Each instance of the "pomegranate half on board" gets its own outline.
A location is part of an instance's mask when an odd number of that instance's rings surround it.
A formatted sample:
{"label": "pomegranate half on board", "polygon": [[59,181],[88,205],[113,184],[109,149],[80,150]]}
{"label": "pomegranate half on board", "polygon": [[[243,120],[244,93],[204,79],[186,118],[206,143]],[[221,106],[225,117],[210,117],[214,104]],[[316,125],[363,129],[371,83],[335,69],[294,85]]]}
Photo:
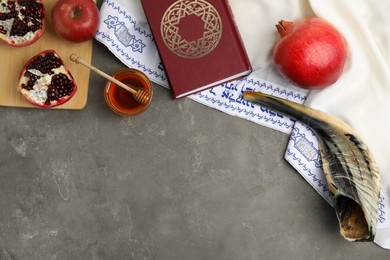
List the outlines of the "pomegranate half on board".
{"label": "pomegranate half on board", "polygon": [[43,0],[0,0],[0,40],[12,46],[21,47],[29,45],[38,40],[44,32],[46,24],[46,14],[43,2]]}
{"label": "pomegranate half on board", "polygon": [[30,103],[36,106],[44,108],[49,108],[61,105],[70,100],[77,91],[77,87],[73,78],[68,68],[64,64],[58,53],[53,50],[46,50],[36,55],[28,61],[22,70],[19,77],[18,90]]}

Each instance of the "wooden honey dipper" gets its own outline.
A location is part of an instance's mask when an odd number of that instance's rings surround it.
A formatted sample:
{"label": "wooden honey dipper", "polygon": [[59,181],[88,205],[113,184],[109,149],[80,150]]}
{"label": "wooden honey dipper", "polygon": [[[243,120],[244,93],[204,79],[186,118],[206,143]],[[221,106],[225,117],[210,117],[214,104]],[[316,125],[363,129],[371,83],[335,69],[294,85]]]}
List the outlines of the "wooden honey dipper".
{"label": "wooden honey dipper", "polygon": [[89,64],[83,61],[80,56],[77,55],[73,53],[70,56],[70,60],[76,63],[76,64],[80,64],[86,67],[115,84],[132,93],[135,100],[140,103],[142,104],[146,104],[150,101],[150,97],[149,93],[145,90],[144,89],[136,90],[129,86],[112,77],[104,72]]}

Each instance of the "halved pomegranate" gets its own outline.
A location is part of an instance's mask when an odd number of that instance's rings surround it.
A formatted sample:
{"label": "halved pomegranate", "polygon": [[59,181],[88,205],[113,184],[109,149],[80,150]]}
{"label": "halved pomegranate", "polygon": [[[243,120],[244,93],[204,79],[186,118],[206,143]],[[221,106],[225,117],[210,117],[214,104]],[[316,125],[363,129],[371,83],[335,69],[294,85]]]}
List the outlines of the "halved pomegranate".
{"label": "halved pomegranate", "polygon": [[1,40],[12,46],[23,47],[31,44],[38,40],[44,32],[46,24],[46,15],[43,0],[0,0],[0,40]]}
{"label": "halved pomegranate", "polygon": [[64,64],[58,53],[53,50],[47,50],[39,53],[29,60],[23,68],[19,77],[18,90],[30,103],[36,106],[44,108],[49,108],[61,105],[71,99],[77,90],[77,87],[69,70]]}

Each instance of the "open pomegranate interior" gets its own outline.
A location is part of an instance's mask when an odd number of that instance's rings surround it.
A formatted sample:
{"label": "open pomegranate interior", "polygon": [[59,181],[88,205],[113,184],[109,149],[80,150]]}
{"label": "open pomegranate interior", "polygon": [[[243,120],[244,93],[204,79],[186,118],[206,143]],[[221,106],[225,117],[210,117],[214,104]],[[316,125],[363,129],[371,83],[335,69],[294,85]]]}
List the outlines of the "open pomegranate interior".
{"label": "open pomegranate interior", "polygon": [[39,39],[44,32],[46,23],[45,16],[46,16],[44,7],[43,0],[0,0],[0,40],[1,40],[12,46],[16,46],[20,47],[30,45]]}
{"label": "open pomegranate interior", "polygon": [[39,107],[48,108],[58,106],[66,102],[71,99],[77,90],[77,87],[69,70],[64,64],[58,53],[53,50],[46,50],[36,55],[28,61],[22,70],[19,78],[18,91],[32,104]]}

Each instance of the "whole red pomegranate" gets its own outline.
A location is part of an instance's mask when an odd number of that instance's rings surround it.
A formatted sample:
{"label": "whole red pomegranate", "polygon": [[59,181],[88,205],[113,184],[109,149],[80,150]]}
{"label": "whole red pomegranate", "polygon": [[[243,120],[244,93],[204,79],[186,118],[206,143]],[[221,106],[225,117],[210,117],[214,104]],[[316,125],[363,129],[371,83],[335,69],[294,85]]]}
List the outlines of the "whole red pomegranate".
{"label": "whole red pomegranate", "polygon": [[273,55],[276,66],[282,75],[300,87],[308,89],[319,89],[327,87],[337,81],[342,74],[347,55],[347,45],[341,33],[332,25],[323,19],[315,17],[304,18],[295,22],[291,22],[282,20],[276,26],[281,36],[275,46]]}

